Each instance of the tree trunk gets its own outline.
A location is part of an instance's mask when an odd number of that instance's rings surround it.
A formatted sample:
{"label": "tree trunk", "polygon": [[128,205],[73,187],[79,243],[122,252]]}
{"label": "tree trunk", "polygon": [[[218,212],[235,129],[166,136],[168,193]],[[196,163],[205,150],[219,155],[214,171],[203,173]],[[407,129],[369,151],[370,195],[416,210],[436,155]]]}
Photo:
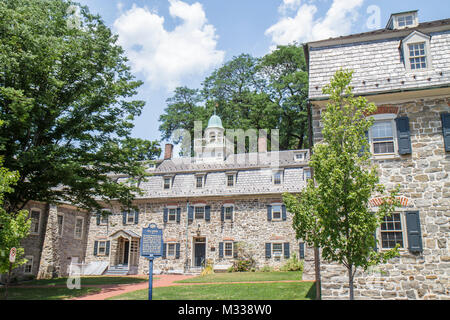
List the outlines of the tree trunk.
{"label": "tree trunk", "polygon": [[316,296],[316,300],[321,300],[321,284],[320,265],[320,255],[319,248],[317,247],[314,248],[315,266],[315,280]]}
{"label": "tree trunk", "polygon": [[354,300],[354,295],[353,278],[353,267],[351,264],[348,268],[349,282],[349,298],[350,300]]}

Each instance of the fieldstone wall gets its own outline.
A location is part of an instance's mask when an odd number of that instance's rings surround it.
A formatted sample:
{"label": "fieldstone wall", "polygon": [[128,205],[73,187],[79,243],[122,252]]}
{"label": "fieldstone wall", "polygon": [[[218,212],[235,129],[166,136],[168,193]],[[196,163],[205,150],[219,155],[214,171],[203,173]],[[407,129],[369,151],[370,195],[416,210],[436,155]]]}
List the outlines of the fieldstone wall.
{"label": "fieldstone wall", "polygon": [[[398,110],[398,115],[409,117],[412,147],[412,154],[403,156],[398,155],[392,158],[378,158],[373,160],[379,167],[380,182],[389,190],[400,184],[400,195],[408,200],[398,211],[403,215],[405,211],[419,211],[423,246],[423,252],[419,254],[411,254],[408,249],[405,220],[402,221],[405,243],[400,256],[365,273],[357,272],[355,279],[355,299],[450,299],[450,226],[449,222],[450,212],[450,154],[445,152],[440,115],[443,112],[450,112],[450,97],[431,99],[421,99],[399,104],[383,104],[378,107]],[[348,277],[346,269],[335,264],[321,262],[323,299],[348,299]],[[320,141],[320,107],[314,107],[314,133],[316,142]]]}
{"label": "fieldstone wall", "polygon": [[[86,263],[93,261],[109,261],[111,266],[115,261],[115,253],[116,239],[110,242],[110,256],[94,256],[94,241],[110,241],[110,236],[120,230],[131,231],[139,235],[142,235],[142,228],[154,223],[163,230],[165,243],[180,243],[180,258],[170,257],[164,259],[160,258],[154,259],[154,272],[184,272],[193,266],[193,242],[195,237],[206,237],[206,259],[211,259],[215,265],[231,265],[234,259],[219,259],[219,242],[230,241],[243,243],[256,261],[258,269],[266,265],[279,269],[286,261],[283,256],[278,260],[274,258],[265,259],[265,242],[290,242],[290,255],[295,254],[299,257],[299,242],[295,237],[295,233],[292,227],[292,216],[288,211],[286,221],[267,221],[267,210],[266,205],[277,202],[281,202],[281,196],[267,197],[258,197],[251,197],[215,198],[204,198],[204,200],[190,200],[189,205],[203,204],[209,205],[211,209],[210,222],[203,219],[187,223],[187,204],[186,199],[179,199],[143,201],[136,203],[140,209],[139,224],[123,224],[122,211],[119,206],[113,208],[108,224],[102,225],[97,225],[95,216],[91,216],[90,230],[87,244]],[[163,209],[167,206],[176,206],[181,208],[181,216],[180,223],[163,221]],[[314,275],[313,250],[305,247],[304,279],[311,279]],[[234,203],[233,222],[221,222],[221,208],[224,203]],[[148,261],[140,256],[138,268],[138,274],[148,274]]]}

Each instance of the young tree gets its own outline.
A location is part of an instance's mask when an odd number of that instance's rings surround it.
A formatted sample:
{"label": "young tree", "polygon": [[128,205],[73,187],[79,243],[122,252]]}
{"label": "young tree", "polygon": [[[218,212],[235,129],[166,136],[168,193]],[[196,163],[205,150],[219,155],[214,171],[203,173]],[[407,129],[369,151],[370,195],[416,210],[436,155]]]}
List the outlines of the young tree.
{"label": "young tree", "polygon": [[109,178],[107,174],[122,173],[139,180],[146,176],[145,161],[160,155],[159,143],[132,138],[133,119],[140,114],[145,102],[132,99],[141,83],[133,78],[123,50],[117,43],[117,38],[98,16],[91,14],[87,7],[82,7],[69,0],[1,0],[0,5],[0,118],[4,120],[4,126],[0,128],[0,153],[4,158],[4,166],[12,171],[18,171],[20,178],[14,191],[6,195],[3,207],[12,214],[16,214],[31,200],[53,203],[59,201],[68,201],[89,211],[100,208],[98,199],[106,202],[116,198],[126,206],[130,206],[133,194],[139,190],[135,187],[117,183]]}
{"label": "young tree", "polygon": [[[26,260],[23,256],[24,254],[24,250],[21,246],[21,240],[28,236],[30,229],[31,221],[28,217],[28,213],[24,210],[20,211],[17,215],[13,216],[7,213],[2,207],[4,199],[4,195],[13,191],[12,185],[16,183],[19,178],[17,172],[11,172],[2,166],[2,160],[0,157],[0,274],[8,274],[8,278],[5,290],[5,300],[7,297],[8,286],[10,279],[10,275],[12,270],[20,266],[26,262]],[[9,258],[9,252],[12,247],[16,248],[16,259],[14,263],[10,263]]]}
{"label": "young tree", "polygon": [[299,195],[284,194],[284,199],[287,209],[294,214],[293,225],[297,235],[310,245],[321,248],[323,259],[330,262],[337,262],[347,267],[349,282],[349,297],[353,300],[353,278],[358,268],[366,269],[370,266],[384,262],[398,254],[397,247],[389,251],[379,252],[374,249],[376,242],[374,235],[386,215],[391,215],[399,204],[396,198],[396,190],[391,191],[377,211],[372,211],[368,202],[374,194],[384,195],[385,189],[379,182],[375,166],[371,166],[369,146],[366,135],[374,121],[368,116],[377,110],[375,106],[362,97],[354,97],[351,86],[352,72],[339,70],[332,79],[322,92],[329,95],[330,100],[322,114],[323,129],[322,127],[323,141],[314,147],[310,162],[314,175],[314,181],[310,180],[304,191]]}

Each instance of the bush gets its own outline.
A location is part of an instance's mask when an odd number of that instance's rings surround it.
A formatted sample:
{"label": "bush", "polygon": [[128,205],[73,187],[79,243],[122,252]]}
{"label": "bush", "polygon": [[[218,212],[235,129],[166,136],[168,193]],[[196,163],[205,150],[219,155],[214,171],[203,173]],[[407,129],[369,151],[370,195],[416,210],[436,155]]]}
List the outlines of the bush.
{"label": "bush", "polygon": [[282,271],[303,271],[303,261],[298,260],[296,254],[293,254],[291,258],[288,260],[286,262],[280,269]]}
{"label": "bush", "polygon": [[201,274],[201,276],[209,275],[210,274],[214,274],[214,269],[213,265],[212,260],[208,259],[206,262],[205,266],[202,271]]}
{"label": "bush", "polygon": [[251,270],[255,265],[255,261],[251,258],[242,258],[234,260],[232,268],[234,272],[246,272]]}
{"label": "bush", "polygon": [[272,272],[273,270],[273,268],[267,265],[263,266],[260,270],[262,272]]}

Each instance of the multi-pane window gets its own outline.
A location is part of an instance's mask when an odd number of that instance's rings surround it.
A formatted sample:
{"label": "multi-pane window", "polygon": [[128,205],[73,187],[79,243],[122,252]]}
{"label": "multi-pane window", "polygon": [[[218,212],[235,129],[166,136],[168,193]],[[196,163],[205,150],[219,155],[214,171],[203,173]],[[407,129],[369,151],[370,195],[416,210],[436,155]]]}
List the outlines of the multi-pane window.
{"label": "multi-pane window", "polygon": [[168,243],[167,248],[167,256],[175,256],[175,252],[176,244],[174,243]]}
{"label": "multi-pane window", "polygon": [[311,179],[311,170],[309,168],[305,168],[307,169],[304,169],[303,174],[304,172],[304,180],[306,181],[310,179]]}
{"label": "multi-pane window", "polygon": [[426,43],[419,43],[415,44],[410,44],[408,45],[409,51],[409,57],[411,68],[411,70],[424,69],[428,68],[427,67],[425,44]]}
{"label": "multi-pane window", "polygon": [[403,236],[401,218],[400,213],[395,213],[388,217],[384,217],[384,221],[381,225],[381,238],[382,248],[394,248],[398,243],[402,249],[404,245],[403,242]]}
{"label": "multi-pane window", "polygon": [[83,230],[83,218],[76,218],[75,229],[75,235],[74,233],[75,238],[80,239],[81,239]]}
{"label": "multi-pane window", "polygon": [[273,253],[274,256],[277,257],[282,255],[283,248],[282,247],[282,243],[273,243],[272,247]]}
{"label": "multi-pane window", "polygon": [[165,179],[164,177],[164,189],[170,189],[171,185],[171,179],[170,177],[166,177]]}
{"label": "multi-pane window", "polygon": [[203,186],[203,176],[196,176],[196,187],[198,188],[202,188]]}
{"label": "multi-pane window", "polygon": [[282,173],[280,172],[275,172],[273,175],[273,183],[276,185],[280,185],[282,182]]}
{"label": "multi-pane window", "polygon": [[128,211],[127,214],[127,223],[129,224],[133,224],[135,221],[135,213],[131,211]]}
{"label": "multi-pane window", "polygon": [[233,256],[233,243],[231,242],[225,242],[225,247],[224,254],[226,257],[230,257]]}
{"label": "multi-pane window", "polygon": [[301,153],[295,153],[294,158],[295,161],[303,161],[305,158],[305,153],[303,152],[299,152]]}
{"label": "multi-pane window", "polygon": [[199,207],[195,207],[195,219],[204,219],[205,207],[201,206],[197,206]]}
{"label": "multi-pane window", "polygon": [[272,219],[275,220],[281,219],[281,205],[272,205]]}
{"label": "multi-pane window", "polygon": [[40,211],[34,210],[32,210],[30,214],[31,221],[31,227],[30,229],[31,233],[35,233],[35,234],[39,233],[40,221]]}
{"label": "multi-pane window", "polygon": [[62,236],[63,230],[63,215],[58,215],[57,217],[58,231],[58,235],[61,236]]}
{"label": "multi-pane window", "polygon": [[26,256],[27,261],[24,265],[24,273],[28,274],[32,273],[33,263],[33,256]]}
{"label": "multi-pane window", "polygon": [[225,207],[225,220],[232,220],[233,208],[232,206],[229,206]]}
{"label": "multi-pane window", "polygon": [[234,185],[234,175],[230,174],[231,175],[227,175],[227,186],[229,187],[233,187]]}
{"label": "multi-pane window", "polygon": [[100,221],[100,225],[101,224],[105,225],[109,223],[108,222],[109,212],[108,211],[105,211],[101,213]]}
{"label": "multi-pane window", "polygon": [[404,16],[398,17],[398,26],[400,27],[404,27],[408,26],[413,25],[414,21],[414,19],[412,15],[406,15],[408,16]]}
{"label": "multi-pane window", "polygon": [[106,241],[99,241],[98,244],[98,255],[105,255],[106,253]]}
{"label": "multi-pane window", "polygon": [[174,208],[170,208],[168,211],[168,220],[169,222],[173,222],[176,221],[176,209]]}
{"label": "multi-pane window", "polygon": [[379,121],[374,123],[371,129],[371,133],[373,148],[373,154],[385,154],[394,153],[394,133],[392,121]]}

